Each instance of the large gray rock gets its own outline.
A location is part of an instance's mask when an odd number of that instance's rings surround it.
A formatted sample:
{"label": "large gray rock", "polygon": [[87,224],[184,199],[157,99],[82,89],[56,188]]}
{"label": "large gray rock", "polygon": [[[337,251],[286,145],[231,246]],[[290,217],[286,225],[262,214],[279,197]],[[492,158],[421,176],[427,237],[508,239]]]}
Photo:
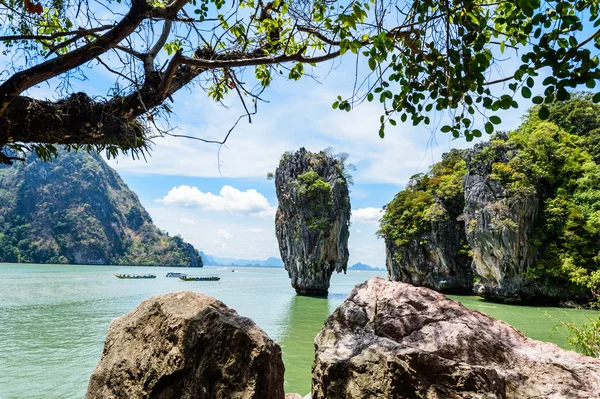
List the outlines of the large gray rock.
{"label": "large gray rock", "polygon": [[563,350],[556,345],[532,340],[508,325],[468,308],[430,289],[374,278],[356,287],[340,307],[328,318],[322,331],[315,339],[316,357],[313,366],[313,399],[418,398],[442,399],[453,398],[522,399],[545,398],[600,398],[600,360]]}
{"label": "large gray rock", "polygon": [[141,303],[136,309],[111,323],[101,359],[91,377],[86,399],[132,398],[173,399],[186,398],[191,399],[226,398],[245,399],[284,398],[284,370],[280,347],[249,319],[241,316],[218,300],[195,292],[186,291],[152,297]]}
{"label": "large gray rock", "polygon": [[299,295],[322,296],[327,295],[332,272],[345,272],[349,255],[348,250],[350,207],[348,184],[342,173],[342,168],[339,162],[324,152],[311,153],[302,148],[293,154],[285,153],[275,173],[276,192],[279,204],[276,215],[276,233],[283,262],[291,280],[292,286]]}

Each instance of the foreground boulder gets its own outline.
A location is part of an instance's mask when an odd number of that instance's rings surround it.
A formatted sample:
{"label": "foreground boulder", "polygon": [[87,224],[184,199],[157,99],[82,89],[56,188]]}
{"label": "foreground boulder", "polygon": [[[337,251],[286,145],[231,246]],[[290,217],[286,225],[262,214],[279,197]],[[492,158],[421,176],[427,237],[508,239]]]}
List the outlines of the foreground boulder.
{"label": "foreground boulder", "polygon": [[299,295],[320,296],[327,296],[332,273],[346,271],[349,254],[348,247],[350,212],[350,204],[348,184],[343,172],[343,161],[338,160],[322,151],[318,153],[311,153],[302,148],[293,154],[285,153],[275,173],[276,192],[279,204],[276,215],[276,233],[283,262],[291,280],[292,286]]}
{"label": "foreground boulder", "polygon": [[249,319],[241,316],[218,300],[195,292],[186,291],[152,297],[146,300],[130,313],[113,321],[110,327],[101,360],[91,376],[86,399],[113,398],[151,398],[155,399],[180,398],[228,398],[243,399],[284,398],[284,370],[280,347]]}
{"label": "foreground boulder", "polygon": [[483,398],[491,399],[518,398],[600,398],[600,360],[563,350],[553,344],[531,340],[508,325],[475,311],[468,310],[459,303],[429,289],[374,278],[355,288],[347,299],[326,321],[324,328],[315,340],[316,356],[313,366],[313,399],[414,398]]}

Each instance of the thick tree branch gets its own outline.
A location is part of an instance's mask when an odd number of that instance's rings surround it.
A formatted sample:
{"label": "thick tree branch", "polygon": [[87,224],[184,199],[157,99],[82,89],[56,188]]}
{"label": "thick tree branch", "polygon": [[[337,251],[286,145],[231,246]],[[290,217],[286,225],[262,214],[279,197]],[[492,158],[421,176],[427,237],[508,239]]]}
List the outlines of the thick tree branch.
{"label": "thick tree branch", "polygon": [[3,115],[9,103],[24,91],[40,83],[76,68],[95,58],[118,45],[123,40],[135,31],[142,21],[147,18],[174,19],[179,11],[190,0],[176,0],[165,8],[151,7],[146,0],[132,0],[131,8],[121,21],[110,30],[92,42],[75,50],[13,75],[0,86],[0,115]]}
{"label": "thick tree branch", "polygon": [[232,53],[224,59],[196,59],[182,56],[180,63],[205,69],[214,69],[249,66],[266,65],[291,62],[312,63],[319,63],[334,59],[340,56],[340,50],[314,57],[306,57],[300,53],[294,54],[285,54],[277,56],[249,57],[244,59],[244,54],[240,54],[238,59]]}

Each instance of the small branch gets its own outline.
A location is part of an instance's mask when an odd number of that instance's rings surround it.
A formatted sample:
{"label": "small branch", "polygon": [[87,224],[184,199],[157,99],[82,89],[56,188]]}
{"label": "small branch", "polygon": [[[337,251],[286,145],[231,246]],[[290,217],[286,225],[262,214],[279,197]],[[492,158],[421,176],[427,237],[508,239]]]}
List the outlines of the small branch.
{"label": "small branch", "polygon": [[165,75],[159,85],[158,90],[162,99],[166,98],[169,92],[170,86],[171,88],[171,83],[174,77],[178,67],[183,62],[181,62],[184,57],[181,54],[181,50],[179,50],[173,57],[169,63]]}
{"label": "small branch", "polygon": [[169,20],[164,23],[161,35],[158,39],[157,41],[147,53],[155,57],[162,48],[167,40],[171,30],[172,26],[172,21]]}
{"label": "small branch", "polygon": [[6,41],[29,40],[53,40],[58,38],[67,36],[76,35],[80,37],[94,33],[110,29],[114,27],[114,25],[104,25],[99,27],[88,29],[80,29],[75,31],[65,32],[57,32],[50,35],[27,35],[5,36],[0,36],[0,41]]}
{"label": "small branch", "polygon": [[334,46],[338,46],[340,45],[340,41],[335,41],[330,39],[319,32],[311,28],[303,26],[298,26],[297,29],[299,31],[314,35],[316,37],[325,43]]}

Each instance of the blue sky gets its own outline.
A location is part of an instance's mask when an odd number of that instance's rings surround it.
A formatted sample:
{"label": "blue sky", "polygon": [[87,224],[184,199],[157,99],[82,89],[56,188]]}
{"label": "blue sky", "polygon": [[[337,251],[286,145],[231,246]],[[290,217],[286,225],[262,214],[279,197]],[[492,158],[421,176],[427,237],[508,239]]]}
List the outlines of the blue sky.
{"label": "blue sky", "polygon": [[[146,162],[123,158],[109,162],[138,195],[158,226],[174,234],[180,234],[199,249],[218,256],[258,259],[279,255],[274,229],[274,214],[277,204],[273,181],[266,180],[266,174],[275,170],[282,152],[303,147],[315,152],[331,145],[338,152],[347,152],[358,168],[354,173],[355,185],[351,188],[352,222],[350,233],[350,264],[360,262],[381,267],[385,266],[385,248],[382,240],[376,237],[380,208],[391,200],[413,174],[425,171],[449,148],[470,146],[463,139],[453,140],[446,134],[433,132],[428,128],[402,125],[390,130],[383,141],[378,135],[379,106],[366,103],[349,113],[332,110],[331,104],[337,95],[347,90],[345,83],[351,72],[342,65],[320,84],[308,79],[302,82],[278,81],[264,96],[270,103],[262,104],[251,125],[245,121],[239,124],[220,154],[221,168],[218,167],[217,146],[180,138],[169,138],[156,140],[152,155]],[[233,96],[227,100],[228,110],[210,101],[202,90],[178,94],[175,99],[176,115],[170,120],[180,133],[209,139],[221,139],[242,111]]]}
{"label": "blue sky", "polygon": [[[137,194],[157,225],[171,234],[178,234],[204,252],[218,256],[252,259],[262,259],[279,254],[274,232],[274,213],[277,206],[273,181],[266,180],[266,173],[274,171],[283,152],[304,147],[314,152],[332,146],[338,152],[347,152],[357,168],[351,193],[352,223],[350,234],[350,264],[357,262],[383,267],[385,263],[385,246],[376,236],[380,209],[402,188],[413,174],[426,171],[443,153],[454,147],[466,148],[472,145],[463,139],[453,140],[449,135],[438,132],[445,115],[432,113],[433,126],[427,127],[400,123],[394,128],[389,127],[384,140],[378,137],[378,123],[381,109],[377,104],[364,103],[349,113],[331,109],[331,104],[338,95],[349,95],[354,79],[355,60],[351,54],[330,64],[322,64],[306,71],[320,78],[320,82],[306,76],[300,83],[279,79],[262,95],[269,103],[262,103],[251,124],[244,120],[238,125],[218,156],[218,146],[181,138],[160,138],[155,140],[151,156],[145,161],[124,157],[108,161]],[[226,97],[225,107],[212,102],[200,86],[182,90],[174,96],[174,115],[169,121],[176,133],[220,141],[243,111],[235,96]],[[88,80],[82,81],[72,80],[73,90],[105,96],[115,77],[99,66],[86,70]],[[37,98],[59,99],[55,89],[56,82],[52,81],[29,92]],[[516,128],[525,109],[503,114],[502,130]],[[106,55],[104,60],[108,65],[116,61]],[[506,55],[508,68],[514,62]],[[11,59],[3,58],[0,62],[9,63]]]}

